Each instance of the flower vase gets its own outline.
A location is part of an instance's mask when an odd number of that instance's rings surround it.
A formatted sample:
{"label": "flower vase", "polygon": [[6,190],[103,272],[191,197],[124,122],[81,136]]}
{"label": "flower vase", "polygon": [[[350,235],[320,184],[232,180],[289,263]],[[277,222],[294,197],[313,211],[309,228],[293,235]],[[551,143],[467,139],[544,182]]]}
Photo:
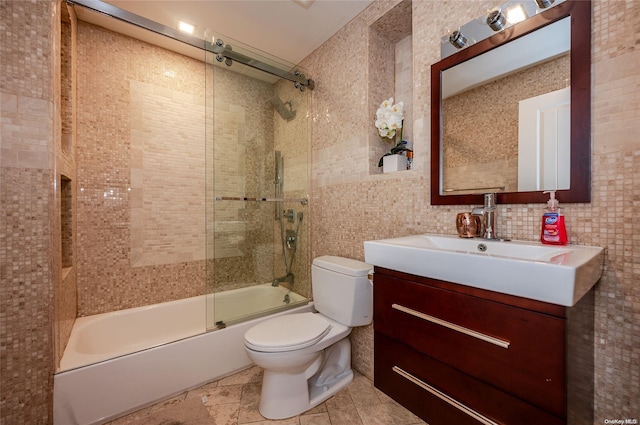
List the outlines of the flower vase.
{"label": "flower vase", "polygon": [[383,173],[387,173],[407,170],[407,157],[403,155],[396,154],[392,155],[388,155],[383,158]]}

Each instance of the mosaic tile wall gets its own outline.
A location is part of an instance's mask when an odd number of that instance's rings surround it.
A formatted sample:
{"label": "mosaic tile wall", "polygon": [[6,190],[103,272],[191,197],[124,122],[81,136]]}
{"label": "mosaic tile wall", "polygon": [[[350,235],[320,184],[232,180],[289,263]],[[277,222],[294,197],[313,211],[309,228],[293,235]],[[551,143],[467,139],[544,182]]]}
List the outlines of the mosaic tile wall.
{"label": "mosaic tile wall", "polygon": [[[78,35],[79,103],[79,232],[78,315],[82,316],[196,295],[204,290],[206,249],[216,258],[209,264],[217,292],[273,280],[274,268],[281,268],[279,230],[275,239],[274,204],[211,200],[213,195],[237,197],[273,197],[274,147],[282,151],[285,158],[285,196],[302,197],[308,193],[308,144],[300,141],[300,134],[308,135],[308,95],[285,85],[278,89],[283,100],[293,99],[299,118],[288,124],[277,115],[268,100],[275,93],[273,84],[244,76],[223,67],[205,67],[201,62],[172,53],[86,23],[80,22]],[[304,294],[308,293],[308,260],[295,263]],[[210,155],[214,170],[207,189],[205,178],[205,155]],[[205,224],[205,192],[213,207],[207,216],[213,217],[215,223]],[[215,146],[207,153],[204,143],[208,130],[214,134]],[[216,235],[207,247],[204,229],[207,225]],[[300,231],[305,232],[309,216],[305,218]],[[306,247],[307,259],[309,238],[304,236]]]}
{"label": "mosaic tile wall", "polygon": [[[78,315],[82,316],[196,295],[204,291],[205,267],[205,141],[208,116],[205,110],[205,87],[214,97],[212,130],[216,141],[211,157],[215,174],[210,196],[273,196],[274,117],[280,119],[267,101],[274,93],[274,86],[215,66],[205,78],[205,68],[201,62],[180,56],[85,23],[79,23],[79,150],[79,232]],[[223,201],[213,203],[215,243],[210,249],[215,257],[212,266],[216,292],[272,280],[275,257],[279,266],[280,238],[272,239],[274,225],[273,204],[246,203]],[[277,137],[285,156],[285,191],[307,193],[308,150],[295,134],[307,134],[308,109],[306,92],[295,99],[302,129],[290,124]],[[300,144],[304,149],[296,154],[287,143]],[[298,275],[308,274],[303,268]],[[301,268],[309,263],[300,261]]]}
{"label": "mosaic tile wall", "polygon": [[[273,118],[274,150],[278,150],[282,153],[284,160],[284,175],[283,194],[286,199],[299,199],[308,198],[310,191],[309,185],[310,177],[310,144],[311,140],[310,127],[310,91],[300,92],[290,81],[280,80],[275,84],[275,92],[283,102],[291,101],[296,114],[295,118],[287,122],[274,111]],[[298,232],[295,249],[285,248],[286,259],[294,276],[294,283],[292,289],[296,292],[307,297],[311,297],[310,267],[310,249],[311,245],[310,236],[310,213],[309,204],[303,205],[298,202],[286,202],[282,204],[284,210],[293,210],[295,217],[294,223],[285,220],[285,237],[287,229]],[[274,277],[279,277],[285,275],[285,268],[282,256],[281,231],[279,224],[273,223],[273,240],[276,248],[272,250],[271,263]],[[308,76],[308,71],[298,67],[301,72]],[[273,177],[272,173],[266,173],[267,177]]]}
{"label": "mosaic tile wall", "polygon": [[[247,155],[247,146],[244,128],[246,124],[245,109],[236,105],[220,102],[215,109],[215,134],[220,135],[221,146],[225,149],[216,149],[214,155],[214,173],[213,182],[216,196],[245,196],[247,179],[244,177],[247,170],[255,170],[255,168],[245,168],[244,159]],[[241,255],[241,250],[246,238],[246,210],[236,204],[228,202],[216,202],[214,206],[215,210],[215,235],[214,239],[215,249],[214,254],[215,258],[227,258]]]}
{"label": "mosaic tile wall", "polygon": [[402,133],[402,139],[407,141],[413,143],[413,91],[412,82],[413,78],[412,63],[412,38],[410,34],[395,44],[395,73],[394,90],[396,101],[403,101],[404,117]]}
{"label": "mosaic tile wall", "polygon": [[[369,172],[368,138],[375,130],[371,109],[381,100],[371,76],[376,76],[368,51],[370,26],[398,3],[393,0],[374,3],[303,62],[318,83],[318,89],[313,92],[314,110],[312,152],[312,257],[327,254],[341,255],[362,260],[364,240],[431,232],[455,235],[455,214],[472,206],[431,206],[429,201],[430,65],[440,60],[440,27],[435,23],[453,19],[462,24],[480,15],[479,4],[473,1],[413,2],[413,133],[415,153],[415,170],[377,176]],[[603,246],[607,249],[604,275],[595,290],[596,317],[595,330],[595,423],[602,424],[607,419],[640,418],[640,285],[640,232],[634,212],[640,207],[639,169],[640,163],[640,53],[638,39],[640,24],[640,1],[597,1],[593,5],[593,44],[592,203],[564,205],[571,243]],[[516,239],[537,241],[543,204],[499,205],[497,214],[499,234]],[[372,377],[372,330],[372,326],[355,329],[352,335],[354,366],[367,376]],[[335,138],[335,128],[341,129],[341,138]],[[341,57],[353,58],[343,64]],[[328,180],[327,175],[340,176]]]}
{"label": "mosaic tile wall", "polygon": [[54,150],[53,132],[54,90],[52,79],[53,60],[52,49],[56,42],[52,32],[52,17],[55,13],[55,3],[46,1],[2,1],[0,5],[0,111],[2,116],[0,134],[0,260],[0,422],[14,425],[49,424],[52,403],[53,331],[51,327],[53,311],[52,299],[55,265],[52,249],[53,198],[50,190],[53,181],[52,158]]}
{"label": "mosaic tile wall", "polygon": [[[267,100],[273,95],[273,86],[267,83],[240,77],[235,73],[222,68],[214,67],[213,93],[215,111],[213,124],[216,143],[213,148],[214,166],[213,192],[217,196],[244,197],[273,196],[273,110]],[[255,282],[266,282],[273,277],[273,250],[272,229],[274,224],[273,205],[254,202],[215,201],[213,205],[215,222],[214,251],[216,259],[213,266],[215,290],[222,291],[247,286]]]}
{"label": "mosaic tile wall", "polygon": [[[53,136],[61,139],[56,148],[55,168],[60,202],[55,208],[60,208],[59,213],[60,218],[61,258],[60,281],[54,284],[54,343],[55,347],[54,364],[58,365],[68,341],[77,315],[77,174],[76,152],[77,94],[77,57],[76,53],[77,21],[74,10],[62,3],[59,8],[60,22],[60,38],[59,53],[53,55],[60,58],[60,75],[55,77],[56,93],[56,102],[60,101],[59,110],[60,123]],[[58,118],[57,114],[53,117]]]}
{"label": "mosaic tile wall", "polygon": [[[78,188],[77,277],[79,317],[202,294],[204,287],[204,104],[205,84],[203,63],[155,47],[80,21],[77,38],[78,52],[78,119],[77,136]],[[201,169],[188,171],[195,162]],[[200,211],[200,216],[194,216],[191,211]],[[174,121],[185,124],[166,125]],[[167,207],[171,214],[161,213]],[[180,232],[168,231],[178,227]]]}
{"label": "mosaic tile wall", "polygon": [[203,124],[205,120],[204,93],[190,95],[178,90],[158,87],[152,84],[131,80],[129,89],[130,97],[130,186],[129,205],[131,225],[130,230],[130,262],[132,267],[139,267],[205,260],[205,235],[203,231],[205,218],[204,173],[205,164]]}
{"label": "mosaic tile wall", "polygon": [[522,100],[567,87],[570,77],[570,56],[566,55],[551,61],[547,62],[445,99],[442,104],[444,138],[447,142],[443,154],[444,167],[443,174],[443,188],[448,189],[483,188],[505,186],[504,191],[518,191],[518,102]]}

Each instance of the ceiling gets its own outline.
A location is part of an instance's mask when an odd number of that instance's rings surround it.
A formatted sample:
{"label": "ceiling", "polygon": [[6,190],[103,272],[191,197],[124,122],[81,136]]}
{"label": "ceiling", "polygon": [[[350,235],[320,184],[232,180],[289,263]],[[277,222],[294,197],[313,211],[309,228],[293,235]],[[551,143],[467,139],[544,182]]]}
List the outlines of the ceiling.
{"label": "ceiling", "polygon": [[219,36],[226,37],[296,65],[321,45],[369,5],[374,0],[315,0],[304,6],[304,0],[201,0],[197,1],[185,0],[106,0],[107,3],[171,28],[177,28],[178,19],[196,26],[195,36],[203,39],[206,28]]}

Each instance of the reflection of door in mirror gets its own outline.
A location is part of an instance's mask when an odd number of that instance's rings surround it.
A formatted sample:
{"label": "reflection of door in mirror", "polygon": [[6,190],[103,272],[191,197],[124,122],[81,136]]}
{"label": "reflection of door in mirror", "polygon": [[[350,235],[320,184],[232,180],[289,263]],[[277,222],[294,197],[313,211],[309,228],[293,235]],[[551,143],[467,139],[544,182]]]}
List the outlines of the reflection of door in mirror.
{"label": "reflection of door in mirror", "polygon": [[565,190],[570,188],[570,87],[562,89],[520,101],[519,109],[518,166],[518,191],[534,191]]}
{"label": "reflection of door in mirror", "polygon": [[568,53],[560,57],[531,67],[448,98],[442,100],[443,134],[443,182],[444,194],[479,193],[490,191],[503,191],[512,192],[518,190],[518,123],[519,101],[567,87],[570,81],[570,58]]}

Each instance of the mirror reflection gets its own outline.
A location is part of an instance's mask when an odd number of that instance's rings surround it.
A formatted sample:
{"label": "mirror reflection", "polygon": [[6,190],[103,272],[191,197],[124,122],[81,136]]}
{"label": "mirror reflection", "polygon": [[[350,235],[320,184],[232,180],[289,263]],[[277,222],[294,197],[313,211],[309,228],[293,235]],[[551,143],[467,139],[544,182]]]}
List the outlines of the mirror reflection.
{"label": "mirror reflection", "polygon": [[570,19],[566,18],[446,70],[441,74],[442,112],[442,161],[443,195],[467,193],[504,192],[570,189]]}

